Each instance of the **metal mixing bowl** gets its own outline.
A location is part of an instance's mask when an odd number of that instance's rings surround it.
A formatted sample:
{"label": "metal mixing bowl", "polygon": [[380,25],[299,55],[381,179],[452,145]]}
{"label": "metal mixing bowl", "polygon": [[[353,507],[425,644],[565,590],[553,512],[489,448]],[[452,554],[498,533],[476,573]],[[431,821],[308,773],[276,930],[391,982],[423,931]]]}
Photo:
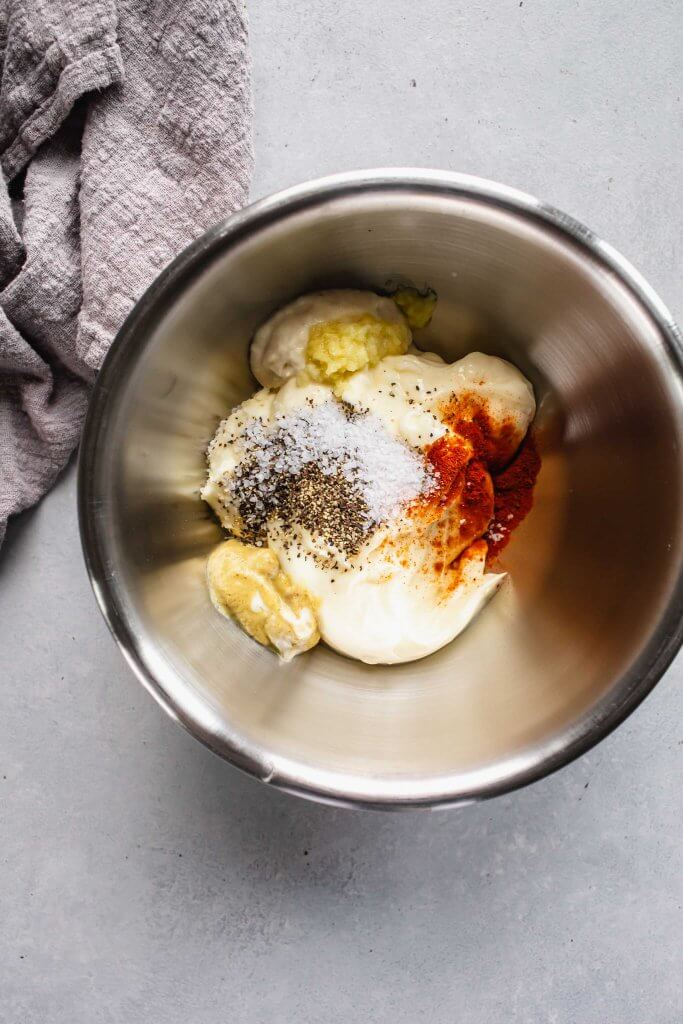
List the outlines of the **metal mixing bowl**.
{"label": "metal mixing bowl", "polygon": [[[683,404],[681,346],[670,315],[648,285],[616,252],[567,216],[519,192],[478,179],[420,169],[346,174],[288,190],[237,213],[204,235],[163,272],[132,312],[111,349],[94,391],[81,449],[79,506],[85,558],[100,606],[131,667],[164,709],[219,755],[269,784],[309,797],[341,804],[389,807],[456,804],[506,791],[542,776],[589,748],[625,717],[652,688],[682,643]],[[206,557],[222,534],[197,494],[205,473],[204,450],[220,418],[255,389],[247,358],[250,336],[267,315],[300,293],[331,286],[380,288],[397,279],[435,288],[440,299],[432,324],[418,335],[420,345],[453,359],[474,348],[508,357],[533,380],[538,400],[537,432],[544,457],[534,509],[503,555],[509,581],[469,629],[447,648],[415,664],[377,668],[347,660],[322,646],[285,666],[212,609],[205,584]]]}

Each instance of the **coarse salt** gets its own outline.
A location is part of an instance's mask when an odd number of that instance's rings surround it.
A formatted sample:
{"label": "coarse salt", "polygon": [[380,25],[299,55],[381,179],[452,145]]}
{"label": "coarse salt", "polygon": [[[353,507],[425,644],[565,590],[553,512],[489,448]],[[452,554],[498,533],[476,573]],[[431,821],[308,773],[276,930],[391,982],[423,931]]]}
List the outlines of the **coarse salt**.
{"label": "coarse salt", "polygon": [[359,412],[335,400],[323,403],[276,416],[273,423],[267,425],[255,417],[246,423],[239,440],[243,452],[241,466],[248,467],[248,474],[235,473],[226,483],[226,490],[238,499],[240,486],[248,485],[248,500],[255,513],[270,514],[282,478],[296,477],[313,464],[325,477],[343,477],[360,499],[365,528],[371,529],[398,512],[400,508],[433,486],[434,475],[421,456],[387,432],[379,418],[366,411]]}

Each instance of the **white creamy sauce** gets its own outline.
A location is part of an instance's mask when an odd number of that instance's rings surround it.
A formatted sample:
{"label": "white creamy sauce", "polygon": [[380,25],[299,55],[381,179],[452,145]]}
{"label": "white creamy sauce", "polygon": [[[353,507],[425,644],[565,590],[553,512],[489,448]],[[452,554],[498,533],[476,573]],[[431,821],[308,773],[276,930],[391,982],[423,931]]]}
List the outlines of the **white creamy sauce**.
{"label": "white creamy sauce", "polygon": [[485,573],[485,554],[468,562],[456,589],[443,588],[422,570],[428,553],[415,550],[407,568],[391,557],[378,550],[378,544],[392,530],[390,525],[379,532],[354,559],[351,568],[345,572],[323,568],[308,554],[309,546],[305,543],[287,549],[283,546],[276,530],[269,536],[269,544],[294,582],[314,595],[319,603],[317,617],[321,637],[332,647],[341,653],[369,664],[390,664],[416,660],[436,651],[456,637],[470,622],[498,588],[505,575]]}
{"label": "white creamy sauce", "polygon": [[535,412],[535,401],[531,385],[515,367],[500,358],[474,352],[451,364],[447,364],[433,353],[422,354],[414,350],[401,356],[388,356],[373,368],[353,374],[338,391],[342,399],[368,408],[381,418],[390,431],[415,446],[425,446],[447,432],[447,427],[435,416],[439,406],[453,394],[474,394],[485,402],[493,420],[512,419],[519,434],[518,441],[523,439]]}
{"label": "white creamy sauce", "polygon": [[[382,543],[399,533],[406,522],[400,515],[379,528],[355,556],[345,561],[344,570],[324,566],[312,555],[317,545],[308,534],[286,544],[277,523],[268,523],[268,543],[292,581],[313,595],[321,638],[339,652],[368,663],[397,663],[421,658],[444,646],[464,629],[498,587],[503,576],[485,573],[485,551],[467,561],[456,587],[446,585],[437,573],[423,571],[433,552],[414,539],[400,553]],[[491,417],[513,422],[520,443],[534,417],[535,403],[531,385],[514,366],[498,358],[475,352],[450,365],[437,356],[412,349],[407,355],[387,357],[372,369],[357,372],[336,389],[337,395],[357,408],[369,410],[389,434],[412,448],[423,448],[448,431],[437,415],[438,407],[453,394],[472,394],[486,401]],[[274,315],[256,334],[252,350],[252,368],[258,380],[270,388],[282,385],[279,391],[261,390],[235,410],[220,426],[209,449],[209,477],[202,493],[227,528],[239,533],[239,514],[219,502],[226,497],[220,481],[229,478],[245,454],[239,435],[250,418],[258,416],[266,427],[274,427],[280,416],[333,399],[328,386],[298,383],[294,378],[303,368],[308,331],[313,323],[368,313],[388,320],[402,316],[392,301],[364,292],[330,292],[304,297]]]}

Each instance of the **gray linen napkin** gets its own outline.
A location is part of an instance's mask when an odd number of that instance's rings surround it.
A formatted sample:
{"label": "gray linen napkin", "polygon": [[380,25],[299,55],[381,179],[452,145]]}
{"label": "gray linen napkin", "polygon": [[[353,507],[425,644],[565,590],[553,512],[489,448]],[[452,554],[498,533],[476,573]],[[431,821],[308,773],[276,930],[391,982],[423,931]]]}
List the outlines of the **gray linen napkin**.
{"label": "gray linen napkin", "polygon": [[77,445],[93,377],[124,317],[157,273],[202,230],[246,202],[252,166],[249,70],[245,11],[241,0],[9,0],[0,0],[0,163],[5,177],[0,181],[0,544],[9,516],[35,503],[47,491]]}

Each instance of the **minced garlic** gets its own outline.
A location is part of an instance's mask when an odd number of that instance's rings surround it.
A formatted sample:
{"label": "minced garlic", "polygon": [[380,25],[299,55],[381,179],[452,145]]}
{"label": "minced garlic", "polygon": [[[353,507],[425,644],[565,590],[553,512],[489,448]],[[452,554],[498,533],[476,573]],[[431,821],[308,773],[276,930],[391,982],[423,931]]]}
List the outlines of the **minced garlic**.
{"label": "minced garlic", "polygon": [[405,354],[410,344],[411,334],[406,323],[401,320],[394,322],[379,319],[368,314],[351,321],[335,320],[314,324],[310,329],[306,353],[306,374],[317,382],[334,385],[356,371],[373,368],[384,356]]}

